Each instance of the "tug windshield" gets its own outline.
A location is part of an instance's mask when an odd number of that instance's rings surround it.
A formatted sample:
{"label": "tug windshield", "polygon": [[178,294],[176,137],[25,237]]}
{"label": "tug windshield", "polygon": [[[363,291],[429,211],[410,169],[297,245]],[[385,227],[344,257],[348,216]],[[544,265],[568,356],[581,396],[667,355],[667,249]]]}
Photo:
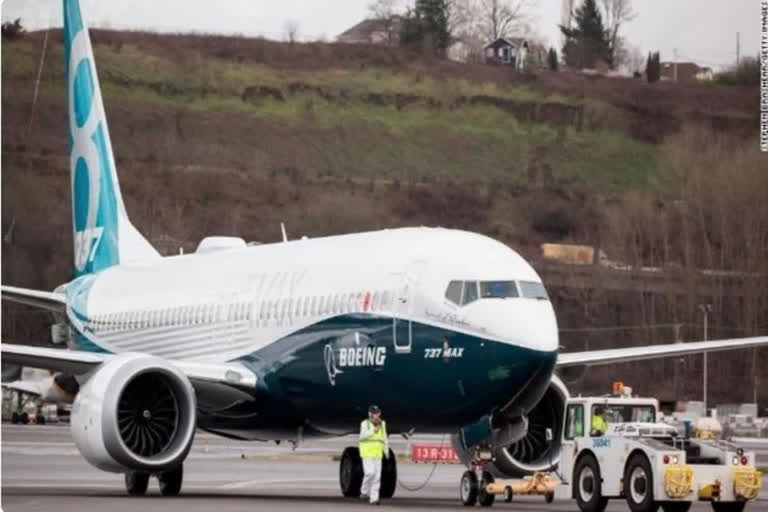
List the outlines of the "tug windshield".
{"label": "tug windshield", "polygon": [[654,423],[656,420],[654,407],[650,405],[609,404],[593,406],[593,416],[595,413],[595,409],[602,408],[604,419],[610,424],[635,422]]}

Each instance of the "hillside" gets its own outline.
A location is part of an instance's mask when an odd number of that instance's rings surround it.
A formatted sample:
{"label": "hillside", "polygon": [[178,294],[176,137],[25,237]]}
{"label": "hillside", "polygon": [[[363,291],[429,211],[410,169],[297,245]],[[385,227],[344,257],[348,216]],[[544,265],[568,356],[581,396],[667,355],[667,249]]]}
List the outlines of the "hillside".
{"label": "hillside", "polygon": [[[290,236],[314,236],[405,225],[439,225],[480,231],[500,239],[536,261],[541,243],[563,241],[601,246],[613,259],[639,266],[721,269],[765,274],[768,249],[768,180],[756,139],[758,90],[655,83],[544,72],[522,76],[497,67],[424,60],[389,48],[316,43],[290,44],[254,39],[94,30],[94,49],[124,196],[133,221],[163,252],[192,251],[205,234],[231,234],[266,242],[278,240],[280,222],[286,222]],[[48,289],[69,278],[71,255],[69,188],[63,60],[60,34],[52,31],[43,66],[37,104],[31,105],[44,34],[35,32],[2,45],[2,176],[3,282]],[[720,316],[712,322],[714,335],[752,334],[768,327],[768,290],[759,289],[742,298],[643,293],[640,286],[637,293],[578,292],[568,289],[551,289],[563,328],[681,322],[688,326],[683,337],[698,338],[696,304],[703,300],[716,302]],[[600,346],[673,337],[672,330],[610,333],[599,337]],[[13,310],[14,321],[2,323],[4,338],[45,338],[29,318]],[[743,365],[744,389],[751,389],[751,360],[739,355],[722,361],[722,372]],[[595,336],[564,335],[568,348],[595,347]],[[593,372],[594,382],[605,382],[605,372]],[[658,376],[663,383],[664,365],[657,366]]]}

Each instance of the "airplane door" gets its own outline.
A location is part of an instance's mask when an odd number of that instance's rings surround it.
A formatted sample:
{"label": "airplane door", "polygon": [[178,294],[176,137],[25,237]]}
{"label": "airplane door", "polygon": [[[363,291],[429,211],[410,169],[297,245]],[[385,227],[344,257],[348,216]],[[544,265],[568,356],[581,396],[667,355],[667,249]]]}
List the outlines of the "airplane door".
{"label": "airplane door", "polygon": [[411,353],[412,337],[412,323],[410,320],[410,306],[412,302],[411,293],[412,288],[406,277],[405,282],[396,295],[395,300],[395,315],[393,318],[393,340],[395,353]]}
{"label": "airplane door", "polygon": [[401,284],[395,295],[394,313],[393,322],[393,339],[394,349],[396,354],[410,354],[412,349],[413,333],[412,317],[414,318],[416,293],[420,277],[426,262],[419,262],[413,263],[405,274],[396,274]]}

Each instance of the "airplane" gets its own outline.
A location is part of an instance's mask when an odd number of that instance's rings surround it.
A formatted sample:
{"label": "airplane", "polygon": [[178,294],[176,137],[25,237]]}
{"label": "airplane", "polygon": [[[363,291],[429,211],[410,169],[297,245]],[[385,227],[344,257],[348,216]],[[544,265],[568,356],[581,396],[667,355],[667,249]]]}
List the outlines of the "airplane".
{"label": "airplane", "polygon": [[[66,407],[71,404],[79,388],[77,380],[73,377],[58,373],[52,374],[48,371],[31,368],[20,368],[16,371],[8,371],[12,378],[3,380],[1,387],[16,396],[16,405],[12,413],[12,422],[25,424],[31,421],[40,424],[46,423],[45,415],[41,412],[44,404],[60,405]],[[36,404],[37,413],[30,414],[26,409],[29,403]]]}
{"label": "airplane", "polygon": [[[131,223],[122,198],[89,35],[78,0],[63,0],[74,242],[74,279],[51,292],[3,285],[2,298],[50,310],[67,321],[67,349],[1,344],[3,362],[53,370],[76,377],[80,385],[71,410],[71,434],[83,458],[99,469],[124,475],[128,494],[145,494],[150,476],[158,479],[161,495],[178,495],[183,483],[183,465],[197,429],[240,440],[301,442],[307,439],[352,434],[372,402],[383,408],[390,434],[448,433],[461,461],[473,468],[489,468],[502,475],[519,475],[557,465],[559,444],[542,442],[547,428],[559,438],[568,391],[554,370],[575,365],[596,365],[768,345],[768,336],[568,353],[559,353],[557,319],[541,279],[528,262],[508,246],[480,234],[443,228],[402,228],[250,246],[235,237],[205,237],[194,253],[162,257]],[[341,493],[346,496],[359,496],[362,471],[358,450],[351,446],[342,453],[339,475]],[[383,468],[381,496],[390,498],[396,489],[396,457],[388,457]]]}

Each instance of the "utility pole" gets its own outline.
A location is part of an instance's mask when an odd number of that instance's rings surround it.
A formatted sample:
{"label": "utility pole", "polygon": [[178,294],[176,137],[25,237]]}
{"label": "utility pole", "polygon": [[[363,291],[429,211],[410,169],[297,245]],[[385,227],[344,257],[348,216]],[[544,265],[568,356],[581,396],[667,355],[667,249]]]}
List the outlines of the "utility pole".
{"label": "utility pole", "polygon": [[739,66],[740,62],[740,32],[737,32],[736,37],[736,63],[737,67]]}
{"label": "utility pole", "polygon": [[[708,352],[703,352],[703,402],[705,414],[707,416],[707,394],[708,388],[707,384],[708,378],[707,379],[708,369]],[[703,314],[703,335],[704,341],[708,341],[708,315],[711,311],[711,304],[700,304],[699,309]]]}

